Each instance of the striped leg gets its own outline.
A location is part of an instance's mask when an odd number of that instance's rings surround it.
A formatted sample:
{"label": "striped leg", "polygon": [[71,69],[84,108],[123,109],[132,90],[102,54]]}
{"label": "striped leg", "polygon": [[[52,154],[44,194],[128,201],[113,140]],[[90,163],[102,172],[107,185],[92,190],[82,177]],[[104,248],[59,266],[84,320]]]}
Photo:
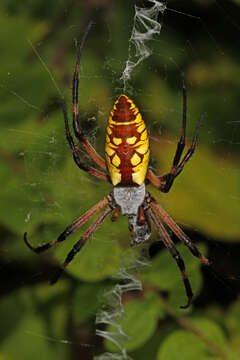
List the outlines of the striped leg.
{"label": "striped leg", "polygon": [[83,148],[88,154],[99,166],[105,170],[107,169],[105,161],[96,151],[87,139],[79,127],[79,119],[78,100],[79,78],[79,72],[80,62],[82,51],[86,38],[91,27],[93,23],[92,24],[92,20],[88,25],[85,31],[79,47],[77,54],[77,58],[72,83],[72,90],[73,112],[73,127],[76,138],[78,139]]}
{"label": "striped leg", "polygon": [[54,277],[52,278],[51,283],[52,284],[56,283],[58,279],[68,264],[72,261],[75,256],[81,249],[91,237],[104,221],[108,215],[112,212],[113,208],[109,205],[107,205],[107,206],[94,222],[93,222],[80,239],[73,247],[71,251],[68,254],[64,262],[56,273]]}
{"label": "striped leg", "polygon": [[[176,177],[180,174],[184,167],[184,166],[194,153],[196,145],[200,127],[203,119],[203,117],[201,116],[196,129],[195,134],[193,138],[191,146],[185,155],[180,163],[180,164],[175,165],[175,159],[179,159],[178,158],[180,152],[177,150],[174,160],[173,164],[169,173],[164,175],[160,176],[155,175],[151,170],[148,170],[147,174],[147,178],[150,182],[150,183],[156,187],[161,191],[165,193],[169,191]],[[179,141],[178,146],[180,143]],[[179,146],[178,149],[180,149]]]}
{"label": "striped leg", "polygon": [[169,251],[176,262],[180,270],[184,284],[188,300],[187,304],[183,306],[179,306],[182,308],[188,308],[190,306],[193,295],[192,289],[185,270],[185,264],[176,248],[168,233],[162,224],[159,219],[154,213],[150,207],[146,211],[151,221],[152,221],[161,237],[164,244]]}
{"label": "striped leg", "polygon": [[212,263],[205,256],[201,254],[197,248],[192,242],[191,240],[182,230],[168,214],[153,197],[149,194],[151,199],[151,206],[154,211],[160,216],[163,221],[173,232],[179,239],[179,240],[187,246],[194,256],[195,256],[205,265],[209,265]]}
{"label": "striped leg", "polygon": [[184,80],[184,76],[182,74],[182,82],[183,104],[182,127],[181,136],[179,141],[177,147],[172,166],[169,173],[164,175],[160,176],[155,175],[150,169],[147,173],[147,178],[150,182],[152,184],[161,191],[165,193],[169,191],[176,177],[180,174],[184,167],[184,166],[194,153],[200,128],[203,118],[201,115],[196,128],[192,143],[190,147],[181,161],[180,160],[185,147],[186,127],[187,103],[187,92]]}
{"label": "striped leg", "polygon": [[24,236],[24,240],[27,246],[33,251],[37,253],[43,252],[44,251],[50,248],[63,241],[70,235],[77,230],[87,221],[94,215],[103,208],[103,207],[112,202],[112,199],[110,195],[108,195],[101,200],[90,209],[77,219],[62,232],[58,238],[52,241],[41,246],[35,247],[34,247],[28,242],[27,238],[27,234],[25,231]]}
{"label": "striped leg", "polygon": [[[78,98],[79,76],[79,68],[81,55],[84,44],[89,31],[92,25],[92,21],[90,21],[83,35],[77,54],[77,59],[74,72],[72,84],[73,118],[73,124],[74,132],[76,137],[82,145],[84,149],[87,153],[95,162],[97,164],[105,170],[106,170],[106,166],[105,161],[95,150],[89,142],[85,136],[80,130],[78,120],[79,117],[78,112]],[[72,151],[72,154],[75,162],[79,168],[98,178],[106,181],[110,181],[109,176],[106,174],[82,162],[81,161],[79,155],[77,146],[75,144],[70,131],[66,105],[64,97],[62,99],[62,107],[65,125],[65,129],[67,140]]]}
{"label": "striped leg", "polygon": [[82,162],[81,162],[78,151],[77,147],[74,142],[70,131],[66,106],[66,104],[64,98],[62,100],[62,106],[65,124],[65,129],[67,140],[72,151],[73,158],[75,162],[79,168],[98,178],[106,181],[110,181],[108,175],[86,164]]}

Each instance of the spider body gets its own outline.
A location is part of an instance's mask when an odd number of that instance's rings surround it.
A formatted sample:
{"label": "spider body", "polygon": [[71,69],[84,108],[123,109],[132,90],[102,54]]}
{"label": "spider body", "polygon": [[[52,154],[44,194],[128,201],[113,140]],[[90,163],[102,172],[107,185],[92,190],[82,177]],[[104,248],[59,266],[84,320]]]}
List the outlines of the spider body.
{"label": "spider body", "polygon": [[[149,142],[146,127],[141,115],[138,109],[132,100],[122,93],[115,102],[108,121],[107,128],[105,152],[107,166],[113,186],[113,197],[116,204],[120,209],[122,214],[128,217],[129,227],[131,234],[131,246],[138,245],[147,240],[150,236],[150,226],[149,221],[145,221],[143,207],[143,205],[146,195],[145,181],[149,158]],[[139,218],[142,214],[142,219]]]}
{"label": "spider body", "polygon": [[[36,253],[42,252],[65,240],[70,235],[77,230],[94,215],[100,211],[99,215],[75,244],[53,279],[52,283],[57,281],[62,272],[105,220],[113,211],[112,220],[117,220],[120,212],[128,217],[129,227],[131,234],[131,246],[140,244],[148,239],[150,235],[150,222],[154,225],[164,244],[172,256],[180,270],[188,299],[187,304],[181,308],[189,307],[193,295],[190,283],[187,276],[184,263],[164,225],[168,227],[189,250],[205,265],[210,265],[209,260],[203,255],[199,251],[189,238],[145,188],[149,182],[159,190],[165,193],[169,191],[175,179],[183,170],[184,166],[194,153],[202,117],[200,117],[191,146],[182,158],[185,145],[186,120],[187,108],[187,94],[183,78],[182,83],[183,105],[182,130],[170,171],[163,175],[156,175],[148,168],[149,154],[149,142],[146,127],[137,107],[126,95],[121,95],[115,102],[108,121],[105,150],[106,160],[99,155],[87,139],[80,128],[78,108],[78,92],[80,59],[84,43],[93,22],[90,22],[84,34],[78,50],[73,80],[72,92],[73,104],[73,128],[78,144],[76,145],[70,130],[66,105],[64,98],[62,100],[62,106],[65,125],[66,138],[70,147],[74,161],[80,169],[99,179],[110,182],[113,186],[113,191],[75,220],[55,239],[41,246],[33,247],[27,239],[27,233],[24,234],[24,240],[27,246]],[[101,170],[81,161],[78,145],[82,148]]]}
{"label": "spider body", "polygon": [[148,165],[149,155],[149,144],[146,126],[138,109],[131,99],[130,99],[125,95],[121,95],[115,102],[109,118],[107,127],[106,144],[105,148],[107,165],[111,179],[112,184],[115,186],[119,184],[124,186],[139,185],[143,184],[145,179]]}

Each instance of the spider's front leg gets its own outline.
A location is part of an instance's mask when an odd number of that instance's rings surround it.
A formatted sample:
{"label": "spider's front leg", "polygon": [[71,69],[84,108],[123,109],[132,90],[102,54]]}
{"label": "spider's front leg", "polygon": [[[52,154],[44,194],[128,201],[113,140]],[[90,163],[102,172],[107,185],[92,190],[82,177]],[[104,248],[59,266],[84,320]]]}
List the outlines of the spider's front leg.
{"label": "spider's front leg", "polygon": [[160,176],[156,175],[150,170],[148,170],[146,177],[150,183],[161,191],[165,193],[169,191],[175,179],[182,171],[184,166],[194,153],[197,142],[199,132],[200,128],[203,118],[203,116],[201,115],[196,128],[192,143],[182,160],[181,161],[181,157],[185,147],[186,127],[187,103],[187,92],[184,80],[184,76],[182,79],[183,109],[182,122],[182,127],[181,136],[177,146],[172,166],[170,172],[164,175]]}
{"label": "spider's front leg", "polygon": [[79,78],[79,72],[80,62],[82,51],[86,38],[91,27],[94,22],[90,21],[85,31],[79,46],[78,48],[77,57],[74,73],[72,81],[72,90],[73,112],[73,127],[75,135],[81,145],[86,152],[98,166],[99,165],[102,169],[107,170],[106,165],[105,159],[104,159],[98,154],[94,148],[87,139],[85,135],[82,131],[79,126],[79,119],[78,100]]}
{"label": "spider's front leg", "polygon": [[[79,127],[78,97],[79,79],[79,73],[80,61],[83,47],[88,34],[90,29],[92,25],[92,21],[90,21],[84,32],[82,39],[78,48],[77,54],[77,58],[72,83],[72,90],[73,112],[73,127],[75,135],[79,142],[82,146],[84,150],[91,158],[98,165],[103,169],[106,170],[105,160],[98,154],[94,148],[90,143],[82,132]],[[64,97],[62,99],[62,107],[65,125],[65,131],[67,140],[70,147],[72,151],[73,158],[75,162],[79,168],[98,178],[106,181],[110,181],[109,176],[105,173],[81,161],[79,154],[78,147],[76,146],[70,131],[68,116],[67,112],[67,108]]]}
{"label": "spider's front leg", "polygon": [[82,162],[79,156],[78,149],[74,142],[73,138],[70,131],[68,118],[65,100],[64,101],[64,97],[62,100],[62,106],[64,118],[65,126],[66,137],[69,145],[72,151],[73,158],[75,162],[80,169],[85,171],[90,174],[98,178],[109,182],[110,180],[108,175],[89,165]]}

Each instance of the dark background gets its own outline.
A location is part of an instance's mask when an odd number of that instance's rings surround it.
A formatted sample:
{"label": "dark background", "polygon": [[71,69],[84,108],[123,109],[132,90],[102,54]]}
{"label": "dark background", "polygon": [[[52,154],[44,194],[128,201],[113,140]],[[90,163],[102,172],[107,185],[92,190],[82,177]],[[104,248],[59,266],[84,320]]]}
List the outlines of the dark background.
{"label": "dark background", "polygon": [[[188,92],[188,111],[187,136],[189,145],[201,113],[204,117],[196,152],[168,194],[160,193],[149,186],[149,190],[198,246],[201,251],[213,261],[212,269],[202,269],[198,261],[183,246],[177,245],[184,259],[194,294],[193,306],[187,311],[178,308],[187,302],[178,268],[167,251],[163,248],[155,231],[144,249],[129,249],[130,238],[126,219],[121,217],[115,224],[108,219],[69,267],[57,284],[51,287],[48,281],[82,232],[75,234],[64,243],[44,254],[37,256],[26,247],[23,241],[23,233],[28,230],[30,243],[37,245],[53,240],[67,225],[111,191],[111,186],[87,175],[76,167],[65,139],[63,119],[60,102],[61,95],[65,95],[71,119],[71,81],[76,55],[76,45],[91,17],[95,22],[84,48],[80,71],[79,101],[81,125],[91,142],[100,153],[104,156],[105,129],[107,118],[115,100],[122,92],[123,85],[120,79],[127,59],[134,14],[134,1],[87,0],[83,1],[16,1],[2,0],[0,7],[0,138],[0,235],[0,296],[0,359],[64,359],[90,359],[107,351],[117,351],[112,344],[95,335],[96,328],[110,331],[110,328],[95,324],[96,313],[102,308],[113,314],[122,309],[114,299],[107,300],[103,293],[111,291],[117,283],[123,285],[129,282],[123,274],[118,280],[113,278],[121,268],[143,282],[143,291],[126,291],[122,297],[124,313],[121,319],[114,317],[114,321],[120,322],[129,339],[116,338],[133,359],[179,359],[179,349],[184,360],[192,359],[193,354],[199,359],[238,359],[240,355],[239,340],[240,331],[239,280],[240,189],[239,148],[240,140],[239,95],[240,72],[239,67],[240,1],[169,1],[163,16],[158,16],[162,26],[161,34],[147,43],[153,54],[137,67],[132,74],[127,93],[140,109],[149,130],[152,154],[150,166],[159,174],[166,173],[170,168],[181,128],[182,106],[181,75],[184,71]],[[149,266],[132,266],[143,250],[150,253]],[[149,1],[137,1],[138,6],[149,7]]]}

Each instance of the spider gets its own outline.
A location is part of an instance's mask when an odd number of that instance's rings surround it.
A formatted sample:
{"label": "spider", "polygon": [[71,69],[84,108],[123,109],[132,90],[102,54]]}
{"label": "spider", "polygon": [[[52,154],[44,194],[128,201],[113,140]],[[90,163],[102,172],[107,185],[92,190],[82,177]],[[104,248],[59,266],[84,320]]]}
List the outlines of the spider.
{"label": "spider", "polygon": [[149,141],[146,126],[138,109],[132,100],[127,95],[120,95],[115,102],[109,117],[107,127],[105,152],[106,156],[106,161],[97,153],[80,128],[79,124],[78,101],[79,73],[80,60],[84,43],[93,22],[90,22],[85,31],[78,49],[72,84],[73,110],[73,128],[75,136],[82,148],[95,163],[103,170],[101,171],[81,161],[78,149],[71,134],[65,100],[62,97],[62,105],[66,136],[74,161],[80,169],[100,179],[110,182],[113,186],[112,192],[106,196],[68,226],[57,239],[38,247],[34,247],[27,241],[27,233],[24,234],[24,240],[27,246],[36,253],[42,252],[65,240],[70,235],[77,230],[87,221],[98,212],[102,210],[100,214],[75,244],[52,280],[52,284],[56,282],[63,271],[101,225],[109,214],[113,213],[111,220],[116,221],[120,213],[128,217],[129,227],[131,235],[131,246],[138,245],[149,239],[151,232],[150,225],[151,221],[156,228],[164,244],[176,262],[180,270],[188,300],[186,305],[180,308],[186,308],[190,306],[193,294],[185,269],[185,265],[170,236],[164,227],[165,223],[179,239],[204,265],[209,265],[210,261],[203,255],[199,251],[189,238],[145,188],[149,183],[166,194],[171,188],[175,179],[179,175],[194,152],[202,119],[201,115],[196,128],[192,143],[186,154],[182,157],[185,145],[186,120],[187,108],[187,92],[183,77],[182,81],[183,109],[181,137],[178,143],[172,166],[169,173],[159,176],[148,168],[149,154]]}

